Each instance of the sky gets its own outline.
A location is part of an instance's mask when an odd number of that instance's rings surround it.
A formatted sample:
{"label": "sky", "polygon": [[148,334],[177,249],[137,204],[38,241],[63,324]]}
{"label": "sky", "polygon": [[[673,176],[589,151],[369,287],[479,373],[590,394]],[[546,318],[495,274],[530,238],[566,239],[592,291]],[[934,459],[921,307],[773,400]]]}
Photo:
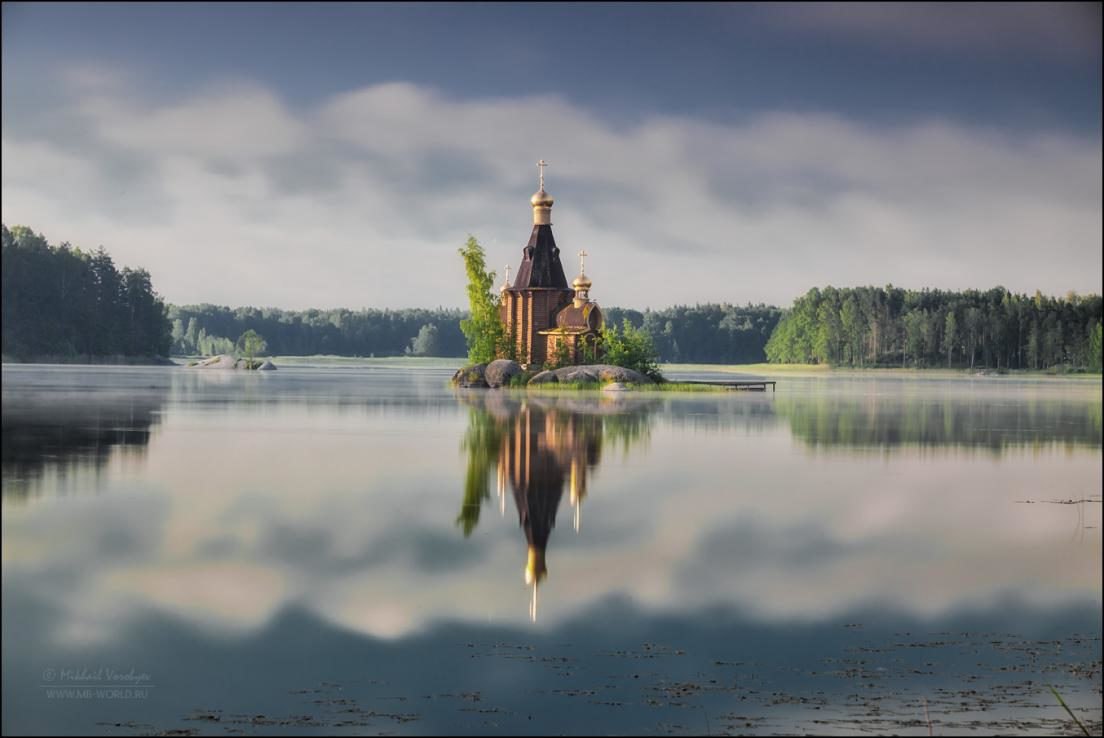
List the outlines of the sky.
{"label": "sky", "polygon": [[813,286],[886,285],[921,288],[1100,293],[1102,288],[1101,13],[1100,4],[323,4],[45,4],[5,2],[2,7],[2,219],[82,248],[106,247],[118,264],[147,268],[167,302],[304,308],[465,307],[465,276],[457,250],[471,234],[480,240],[500,283],[507,263],[516,271],[533,223],[528,199],[537,187],[537,159],[547,159],[546,187],[556,200],[551,220],[570,280],[583,248],[598,303],[639,309],[708,302],[788,304]]}

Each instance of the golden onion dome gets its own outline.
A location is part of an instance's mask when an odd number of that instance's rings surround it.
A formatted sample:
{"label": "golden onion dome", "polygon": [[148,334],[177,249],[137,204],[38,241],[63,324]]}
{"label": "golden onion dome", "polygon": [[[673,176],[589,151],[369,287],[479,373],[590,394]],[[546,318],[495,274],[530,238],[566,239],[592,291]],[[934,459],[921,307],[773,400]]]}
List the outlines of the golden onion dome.
{"label": "golden onion dome", "polygon": [[573,287],[577,290],[581,289],[588,290],[592,287],[592,282],[585,273],[581,273],[572,282]]}
{"label": "golden onion dome", "polygon": [[535,207],[539,206],[546,207],[551,207],[555,200],[542,188],[531,197],[531,204]]}

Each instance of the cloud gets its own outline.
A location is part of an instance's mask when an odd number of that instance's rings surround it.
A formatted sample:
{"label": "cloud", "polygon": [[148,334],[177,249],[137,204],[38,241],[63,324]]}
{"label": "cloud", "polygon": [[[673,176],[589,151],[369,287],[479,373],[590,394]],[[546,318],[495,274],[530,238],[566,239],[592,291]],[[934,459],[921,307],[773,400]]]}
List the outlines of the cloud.
{"label": "cloud", "polygon": [[229,85],[210,93],[194,97],[179,104],[156,107],[133,102],[113,95],[91,96],[80,100],[80,110],[103,143],[149,157],[167,157],[180,156],[200,158],[208,161],[253,162],[269,157],[301,150],[305,135],[303,123],[287,112],[277,98],[267,90],[251,85]]}
{"label": "cloud", "polygon": [[304,307],[463,306],[462,270],[454,252],[469,232],[480,237],[496,270],[517,262],[531,226],[528,198],[536,183],[534,161],[546,158],[557,240],[567,254],[587,248],[597,299],[604,304],[643,307],[709,301],[787,303],[813,285],[893,284],[950,288],[1004,286],[1019,291],[1101,291],[1101,147],[1098,139],[1057,132],[1016,133],[933,120],[876,128],[841,116],[776,111],[726,125],[677,116],[653,116],[615,125],[555,95],[460,100],[428,88],[400,82],[361,88],[297,109],[257,83],[237,80],[164,103],[132,76],[99,67],[66,72],[67,91],[50,110],[6,111],[3,134],[3,221],[42,230],[51,241],[107,247],[119,263],[150,268],[157,288],[169,301]]}
{"label": "cloud", "polygon": [[1100,58],[1100,8],[1098,3],[1007,3],[996,5],[989,3],[904,3],[826,2],[778,4],[764,9],[768,17],[782,27],[869,39],[888,44],[903,43],[924,48],[978,52],[1015,50],[1060,60],[1076,60]]}

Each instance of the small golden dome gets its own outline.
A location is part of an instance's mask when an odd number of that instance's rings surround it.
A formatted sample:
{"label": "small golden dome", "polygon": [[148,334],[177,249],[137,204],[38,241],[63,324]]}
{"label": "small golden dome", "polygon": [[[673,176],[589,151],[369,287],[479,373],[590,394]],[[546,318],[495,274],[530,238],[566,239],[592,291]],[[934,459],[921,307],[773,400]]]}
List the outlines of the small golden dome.
{"label": "small golden dome", "polygon": [[555,200],[542,188],[531,197],[531,203],[534,207],[538,206],[551,207]]}
{"label": "small golden dome", "polygon": [[592,282],[586,274],[582,273],[574,279],[572,283],[573,287],[577,290],[581,289],[588,290],[592,287]]}

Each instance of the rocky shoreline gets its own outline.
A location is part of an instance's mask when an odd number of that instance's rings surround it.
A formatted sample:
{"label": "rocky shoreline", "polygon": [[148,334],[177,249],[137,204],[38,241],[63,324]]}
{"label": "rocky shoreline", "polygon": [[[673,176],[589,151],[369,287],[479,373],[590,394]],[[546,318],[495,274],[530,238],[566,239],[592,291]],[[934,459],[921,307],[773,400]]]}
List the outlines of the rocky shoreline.
{"label": "rocky shoreline", "polygon": [[241,358],[236,358],[228,354],[223,354],[187,365],[191,368],[202,369],[245,370],[270,371],[278,369],[268,358],[262,362],[254,359],[255,366],[250,366],[248,360]]}
{"label": "rocky shoreline", "polygon": [[475,364],[460,369],[452,376],[452,385],[464,388],[492,388],[547,385],[564,383],[573,384],[579,383],[608,385],[655,384],[652,379],[632,369],[606,364],[574,365],[535,373],[526,372],[518,363],[511,360],[501,359],[484,364]]}

